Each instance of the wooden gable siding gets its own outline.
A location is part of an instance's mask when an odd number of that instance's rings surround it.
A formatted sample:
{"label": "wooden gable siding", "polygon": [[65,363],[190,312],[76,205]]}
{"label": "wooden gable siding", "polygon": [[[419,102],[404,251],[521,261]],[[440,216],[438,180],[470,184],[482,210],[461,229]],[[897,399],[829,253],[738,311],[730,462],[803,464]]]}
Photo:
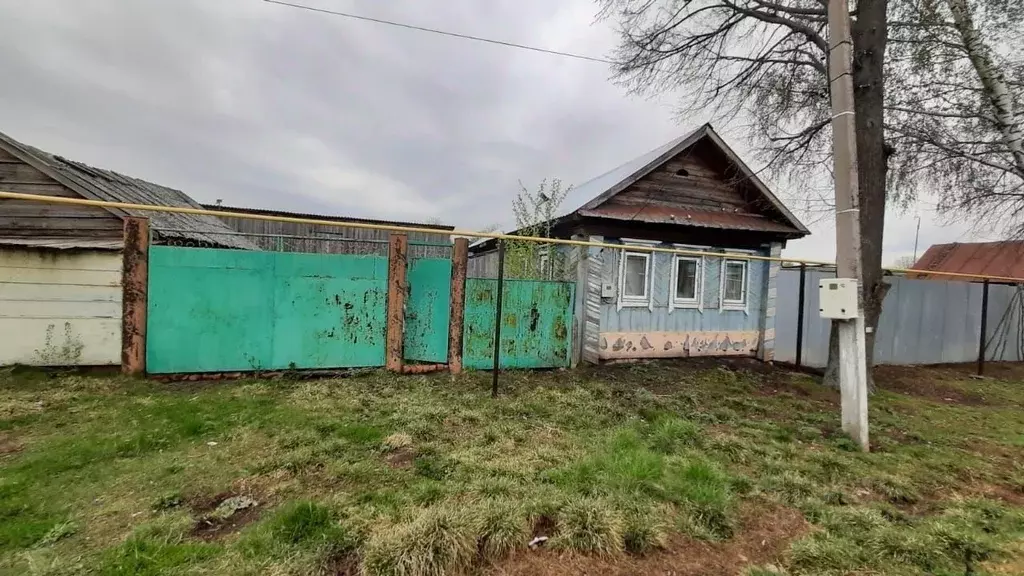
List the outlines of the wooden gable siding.
{"label": "wooden gable siding", "polygon": [[[16,200],[0,200],[0,237],[70,237],[121,238],[123,225],[121,219],[103,209],[89,206],[78,206],[47,204],[39,202]],[[81,196],[4,150],[0,149],[0,191],[62,197],[81,198]]]}
{"label": "wooden gable siding", "polygon": [[[231,228],[245,235],[244,237],[264,250],[332,254],[371,254],[386,255],[390,231],[381,230],[303,223],[273,221],[221,216],[222,220]],[[435,234],[415,232],[409,233],[410,255],[414,257],[446,258],[450,256],[450,235],[443,230]]]}
{"label": "wooden gable siding", "polygon": [[706,143],[698,143],[637,181],[620,193],[608,200],[604,205],[625,207],[660,206],[687,208],[699,210],[725,210],[732,212],[755,214],[761,212],[752,200],[754,196],[745,184],[734,182],[735,172],[719,161]]}

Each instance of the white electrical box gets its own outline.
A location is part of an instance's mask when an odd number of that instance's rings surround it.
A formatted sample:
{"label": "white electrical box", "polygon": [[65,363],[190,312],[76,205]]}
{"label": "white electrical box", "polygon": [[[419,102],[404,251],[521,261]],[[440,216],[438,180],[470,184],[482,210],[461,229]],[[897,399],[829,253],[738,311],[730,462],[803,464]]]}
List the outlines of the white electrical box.
{"label": "white electrical box", "polygon": [[612,283],[606,283],[602,283],[601,290],[601,298],[615,298],[615,285]]}
{"label": "white electrical box", "polygon": [[854,319],[858,317],[858,283],[856,279],[848,278],[820,279],[819,288],[820,313],[822,318],[842,320]]}

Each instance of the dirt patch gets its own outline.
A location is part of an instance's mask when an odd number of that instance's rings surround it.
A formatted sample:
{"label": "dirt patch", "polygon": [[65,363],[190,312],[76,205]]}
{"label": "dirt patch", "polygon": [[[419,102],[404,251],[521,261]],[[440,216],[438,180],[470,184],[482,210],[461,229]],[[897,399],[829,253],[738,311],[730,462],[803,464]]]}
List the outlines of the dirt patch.
{"label": "dirt patch", "polygon": [[640,557],[625,555],[614,557],[597,557],[555,553],[550,551],[524,552],[492,567],[487,573],[496,576],[622,576],[642,574],[684,576],[735,576],[743,573],[745,568],[756,565],[781,565],[782,557],[791,542],[809,531],[809,525],[798,511],[782,507],[766,505],[750,505],[742,512],[740,529],[735,537],[726,542],[705,542],[682,537],[674,538],[665,550]]}
{"label": "dirt patch", "polygon": [[385,457],[385,461],[391,468],[398,469],[404,469],[411,468],[414,464],[416,453],[414,449],[410,447],[400,447],[388,453]]}
{"label": "dirt patch", "polygon": [[544,537],[552,537],[555,533],[557,525],[554,519],[549,516],[544,515],[537,517],[533,524],[531,538]]}
{"label": "dirt patch", "polygon": [[988,403],[983,395],[951,385],[946,382],[963,377],[962,371],[942,366],[877,366],[874,371],[875,383],[879,388],[900,393],[928,399],[943,403],[953,403],[965,405],[984,405]]}
{"label": "dirt patch", "polygon": [[[238,531],[242,528],[258,519],[260,512],[260,504],[254,497],[228,492],[223,492],[212,496],[205,495],[196,497],[188,500],[189,506],[198,517],[190,533],[192,537],[205,541],[213,541]],[[236,507],[229,506],[233,502],[239,502]]]}
{"label": "dirt patch", "polygon": [[5,455],[20,453],[24,448],[23,444],[17,441],[5,434],[0,434],[0,456]]}
{"label": "dirt patch", "polygon": [[361,573],[359,564],[359,560],[356,554],[350,553],[330,557],[324,566],[322,573],[331,576],[359,576]]}

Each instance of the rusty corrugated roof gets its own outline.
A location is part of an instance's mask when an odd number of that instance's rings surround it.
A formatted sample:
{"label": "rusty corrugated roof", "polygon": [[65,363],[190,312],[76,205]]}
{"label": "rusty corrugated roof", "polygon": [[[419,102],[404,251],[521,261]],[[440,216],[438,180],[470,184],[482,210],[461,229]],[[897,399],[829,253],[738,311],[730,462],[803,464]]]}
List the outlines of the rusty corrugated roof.
{"label": "rusty corrugated roof", "polygon": [[647,205],[638,209],[634,206],[603,204],[592,210],[579,210],[581,216],[619,219],[650,223],[669,224],[680,224],[699,227],[790,233],[796,236],[804,235],[800,230],[777,221],[755,214],[708,210],[699,210],[674,207]]}
{"label": "rusty corrugated roof", "polygon": [[932,245],[912,267],[913,271],[920,269],[921,273],[908,274],[908,277],[932,279],[958,279],[954,277],[941,275],[942,272],[1024,278],[1024,241],[1001,241],[980,243],[953,243]]}

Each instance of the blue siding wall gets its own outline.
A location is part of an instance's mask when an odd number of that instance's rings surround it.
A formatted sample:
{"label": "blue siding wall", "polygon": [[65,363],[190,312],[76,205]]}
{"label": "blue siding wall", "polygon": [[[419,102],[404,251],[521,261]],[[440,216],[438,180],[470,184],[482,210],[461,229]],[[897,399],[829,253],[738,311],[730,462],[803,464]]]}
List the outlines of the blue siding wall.
{"label": "blue siding wall", "polygon": [[[654,254],[652,295],[653,301],[653,311],[645,307],[627,307],[617,310],[617,298],[602,298],[600,332],[634,332],[751,331],[760,329],[764,310],[766,285],[769,263],[764,261],[748,261],[747,310],[720,310],[720,286],[722,258],[704,257],[703,310],[688,308],[675,308],[670,311],[668,304],[671,293],[671,269],[674,259],[673,254]],[[603,282],[613,284],[617,295],[619,283],[619,262],[622,252],[618,250],[603,249]],[[702,247],[691,247],[703,251],[722,253],[728,250]],[[765,249],[757,254],[767,256],[769,251]]]}

